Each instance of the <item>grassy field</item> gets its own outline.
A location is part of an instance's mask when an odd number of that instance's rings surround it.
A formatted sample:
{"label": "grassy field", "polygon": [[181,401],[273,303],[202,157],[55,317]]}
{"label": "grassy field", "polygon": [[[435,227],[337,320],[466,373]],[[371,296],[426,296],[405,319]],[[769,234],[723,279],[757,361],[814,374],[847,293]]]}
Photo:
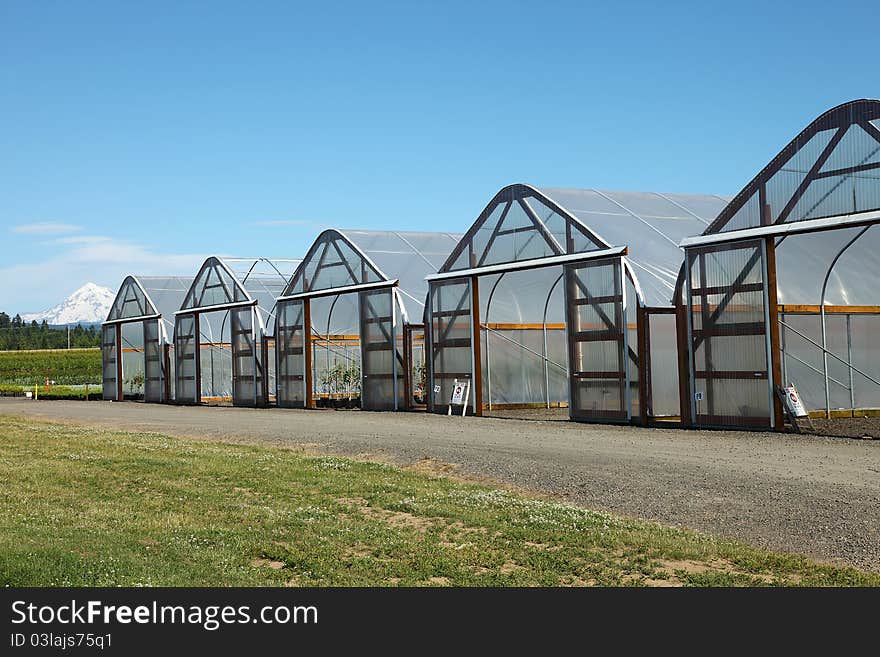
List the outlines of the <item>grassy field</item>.
{"label": "grassy field", "polygon": [[691,532],[613,516],[505,490],[440,477],[429,467],[402,469],[383,464],[309,455],[297,451],[88,428],[0,416],[0,585],[490,585],[880,585],[880,575],[813,563],[801,557],[773,553]]}
{"label": "grassy field", "polygon": [[[88,386],[78,387],[51,385],[47,391],[43,385],[37,385],[37,398],[44,400],[50,399],[61,400],[97,401],[102,399],[102,384],[93,384]],[[34,392],[34,386],[25,386],[0,383],[0,396],[17,397],[23,397],[28,392]]]}
{"label": "grassy field", "polygon": [[101,349],[91,349],[12,351],[0,351],[0,384],[10,384],[28,386],[43,385],[47,377],[60,385],[70,385],[90,383],[101,383]]}

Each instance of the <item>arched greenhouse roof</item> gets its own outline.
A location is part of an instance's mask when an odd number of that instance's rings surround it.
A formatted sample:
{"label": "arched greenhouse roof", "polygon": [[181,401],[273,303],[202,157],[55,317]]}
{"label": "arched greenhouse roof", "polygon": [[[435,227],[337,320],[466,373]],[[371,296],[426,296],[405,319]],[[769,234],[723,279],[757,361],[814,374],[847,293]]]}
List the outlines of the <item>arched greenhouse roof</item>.
{"label": "arched greenhouse roof", "polygon": [[439,271],[445,273],[485,266],[602,250],[615,247],[628,247],[627,258],[640,285],[647,306],[669,306],[672,302],[676,280],[684,257],[678,242],[688,236],[700,234],[724,208],[731,199],[715,195],[692,195],[649,192],[606,191],[592,189],[542,188],[517,183],[501,189],[483,211]]}
{"label": "arched greenhouse roof", "polygon": [[283,296],[397,280],[397,295],[410,322],[420,322],[428,289],[425,277],[436,272],[460,239],[461,235],[442,232],[347,230],[327,229],[318,236],[283,292]]}
{"label": "arched greenhouse roof", "polygon": [[203,311],[222,310],[249,302],[255,302],[261,321],[269,332],[274,325],[275,300],[281,294],[293,269],[299,264],[299,260],[256,258],[240,258],[211,256],[205,260],[180,304],[179,311]]}
{"label": "arched greenhouse roof", "polygon": [[[873,224],[880,220],[880,100],[860,99],[838,105],[821,114],[797,135],[744,187],[701,235],[684,240],[684,246],[775,236],[778,298],[779,304],[875,305],[877,278],[880,273],[880,228]],[[821,291],[827,274],[828,282],[824,298]]]}
{"label": "arched greenhouse roof", "polygon": [[186,294],[193,282],[192,278],[176,276],[153,276],[129,275],[123,281],[111,306],[106,321],[135,321],[159,316],[167,336],[173,333],[174,315],[181,305]]}

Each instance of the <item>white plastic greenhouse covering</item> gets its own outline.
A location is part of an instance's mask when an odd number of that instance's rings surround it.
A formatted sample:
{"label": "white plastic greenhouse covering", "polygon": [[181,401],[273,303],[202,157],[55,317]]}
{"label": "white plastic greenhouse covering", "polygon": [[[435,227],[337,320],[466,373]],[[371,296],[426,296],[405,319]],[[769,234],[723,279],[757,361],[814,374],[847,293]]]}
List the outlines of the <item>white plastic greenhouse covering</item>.
{"label": "white plastic greenhouse covering", "polygon": [[[173,371],[164,371],[161,345],[171,343],[174,327],[174,316],[192,282],[192,278],[173,276],[150,276],[134,275],[124,279],[108,314],[107,321],[125,320],[121,325],[123,395],[138,395],[142,392],[147,401],[164,401],[164,381],[173,380]],[[116,362],[115,325],[105,325],[102,341],[102,358],[105,399],[116,399]],[[139,377],[143,377],[142,385],[137,384]]]}
{"label": "white plastic greenhouse covering", "polygon": [[[274,393],[274,349],[275,299],[280,296],[299,260],[256,258],[212,258],[206,260],[178,307],[178,330],[175,347],[178,351],[172,361],[183,362],[181,358],[190,354],[194,347],[192,315],[181,312],[189,310],[198,313],[200,389],[195,391],[193,364],[184,365],[185,371],[176,372],[176,400],[182,403],[194,402],[197,391],[200,400],[213,401],[256,397],[260,403],[266,402],[252,383],[235,395],[235,381],[254,377],[262,379],[262,374],[255,375],[254,367],[267,369],[269,394]],[[261,353],[263,332],[268,337],[269,358],[266,364],[243,359],[244,371],[233,373],[234,352]],[[234,304],[256,300],[253,312],[236,310]],[[250,332],[256,333],[256,340],[250,345]]]}
{"label": "white plastic greenhouse covering", "polygon": [[[628,253],[622,260],[639,289],[627,281],[625,322],[631,351],[637,351],[636,298],[642,307],[671,309],[684,251],[677,245],[684,237],[702,233],[731,199],[719,196],[533,187],[526,185],[512,185],[502,189],[488,205],[440,272],[449,276],[484,266],[504,267],[508,264],[626,246]],[[486,406],[563,404],[570,401],[570,376],[583,379],[569,371],[569,342],[566,330],[566,303],[563,265],[550,263],[544,267],[479,275],[483,402]],[[653,378],[651,415],[678,415],[678,379],[668,374],[677,371],[677,345],[673,315],[650,315],[652,370],[663,374]],[[442,347],[443,354],[434,364],[440,393],[434,397],[441,413],[449,396],[450,376],[457,373],[467,377],[470,346]],[[586,342],[578,347],[594,371],[618,371],[617,346]],[[463,296],[450,278],[444,293],[442,283],[437,283],[437,322],[448,325],[442,315],[456,310],[447,304]],[[598,381],[585,394],[595,391],[604,398],[582,399],[581,405],[603,405],[622,386],[609,377],[605,391]],[[639,414],[638,368],[634,362],[628,369],[632,415]],[[601,286],[604,277],[595,270],[590,286]],[[468,339],[460,329],[452,341]],[[614,290],[599,291],[597,287],[592,294],[611,295]],[[619,406],[606,410],[625,414]]]}
{"label": "white plastic greenhouse covering", "polygon": [[647,192],[636,192],[549,188],[539,188],[541,192],[571,213],[593,233],[609,246],[629,246],[629,251],[626,259],[633,267],[644,297],[644,305],[652,307],[673,305],[674,289],[683,258],[683,251],[678,245],[685,237],[701,234],[730,201],[730,197],[711,195],[693,195]]}
{"label": "white plastic greenhouse covering", "polygon": [[[859,410],[880,408],[880,312],[878,280],[880,276],[880,160],[880,100],[860,99],[829,109],[798,134],[742,190],[699,237],[687,240],[691,315],[691,390],[707,400],[703,411],[691,408],[697,425],[774,425],[782,419],[770,408],[774,385],[795,385],[808,410]],[[772,368],[774,319],[778,311],[781,382]],[[775,287],[769,267],[775,260]]]}
{"label": "white plastic greenhouse covering", "polygon": [[[309,304],[311,331],[321,342],[313,342],[312,381],[320,385],[325,372],[330,372],[338,365],[359,367],[365,387],[362,391],[362,408],[399,408],[404,406],[403,366],[409,366],[403,355],[403,325],[421,324],[428,287],[424,277],[437,271],[461,236],[448,233],[349,230],[345,231],[329,229],[318,236],[284,292],[285,297],[340,288],[360,288],[347,293],[311,298]],[[279,382],[278,400],[280,405],[299,406],[304,404],[305,373],[301,342],[303,301],[285,300],[280,302],[280,341],[279,366],[282,370]],[[382,282],[395,282],[396,287],[382,289]],[[388,344],[385,333],[393,337],[394,345]],[[363,288],[378,284],[378,288]]]}

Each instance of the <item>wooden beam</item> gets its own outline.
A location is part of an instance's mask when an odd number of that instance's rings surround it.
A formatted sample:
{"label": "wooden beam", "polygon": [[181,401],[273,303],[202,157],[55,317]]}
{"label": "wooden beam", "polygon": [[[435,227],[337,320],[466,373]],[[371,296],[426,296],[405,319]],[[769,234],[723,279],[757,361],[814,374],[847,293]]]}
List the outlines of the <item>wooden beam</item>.
{"label": "wooden beam", "polygon": [[639,305],[636,300],[637,320],[637,352],[639,356],[638,362],[639,376],[639,409],[640,421],[643,426],[647,425],[648,419],[649,377],[648,373],[649,367],[649,355],[650,351],[649,342],[649,333],[647,323],[647,316],[644,308]]}
{"label": "wooden beam", "polygon": [[198,404],[201,403],[201,376],[200,353],[200,314],[197,312],[193,314],[193,327],[194,355],[194,403]]}
{"label": "wooden beam", "polygon": [[270,395],[269,394],[269,375],[268,371],[269,367],[269,339],[263,334],[261,341],[261,358],[262,362],[261,379],[262,404],[266,406],[269,404]]}
{"label": "wooden beam", "polygon": [[[695,344],[693,349],[695,356],[698,345],[702,343],[704,351],[704,359],[706,370],[714,371],[714,365],[712,361],[712,340],[699,337],[697,330],[692,330],[692,335]],[[708,307],[702,303],[701,308],[701,332],[714,327],[715,321],[720,313],[718,308],[710,315]],[[706,256],[705,252],[700,252],[698,256],[700,275],[700,288],[707,288]],[[714,414],[714,386],[708,381],[705,391],[708,413]],[[741,271],[731,288],[736,287],[744,278],[745,274]],[[733,294],[727,294],[721,303],[726,307]],[[746,271],[751,268],[747,266]],[[696,369],[696,362],[693,367]],[[710,333],[707,337],[712,337]]]}
{"label": "wooden beam", "polygon": [[314,408],[312,360],[312,344],[310,306],[310,300],[307,298],[303,300],[303,349],[305,373],[304,379],[305,391],[304,402],[305,408]]}
{"label": "wooden beam", "polygon": [[162,365],[164,370],[163,385],[163,400],[166,404],[171,401],[171,393],[172,377],[170,376],[171,368],[171,362],[170,355],[171,345],[167,344],[162,344]]}
{"label": "wooden beam", "polygon": [[[767,296],[769,307],[769,324],[767,328],[769,332],[771,351],[771,361],[768,365],[768,369],[771,375],[771,385],[784,387],[782,375],[780,341],[779,310],[777,298],[777,278],[775,254],[775,238],[770,237],[766,239]],[[783,407],[780,399],[773,388],[772,392],[774,427],[778,432],[784,429]]]}
{"label": "wooden beam", "polygon": [[123,358],[122,337],[121,324],[116,324],[115,328],[116,352],[116,397],[117,401],[124,401],[123,382]]}
{"label": "wooden beam", "polygon": [[680,418],[680,425],[687,428],[693,423],[690,414],[690,368],[687,329],[687,305],[681,303],[676,298],[676,338],[678,357],[679,396]]}
{"label": "wooden beam", "polygon": [[[851,306],[825,305],[825,314],[880,314],[880,306]],[[813,314],[820,314],[821,310],[819,305],[787,304],[778,305],[778,313],[783,313],[788,314],[792,313]]]}
{"label": "wooden beam", "polygon": [[473,328],[472,341],[472,350],[474,361],[474,368],[472,384],[472,389],[475,412],[476,416],[482,416],[483,397],[482,390],[481,340],[480,329],[479,306],[479,278],[476,276],[471,276],[471,307]]}

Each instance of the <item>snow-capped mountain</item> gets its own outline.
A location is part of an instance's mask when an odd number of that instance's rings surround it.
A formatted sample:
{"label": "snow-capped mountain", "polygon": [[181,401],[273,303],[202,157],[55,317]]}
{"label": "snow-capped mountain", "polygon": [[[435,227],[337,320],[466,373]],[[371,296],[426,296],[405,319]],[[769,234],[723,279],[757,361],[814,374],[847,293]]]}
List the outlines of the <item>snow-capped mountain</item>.
{"label": "snow-capped mountain", "polygon": [[35,320],[39,322],[45,321],[51,325],[55,325],[100,322],[105,320],[115,297],[114,291],[90,282],[84,285],[71,294],[66,300],[50,309],[43,312],[22,315],[22,319],[28,322]]}

